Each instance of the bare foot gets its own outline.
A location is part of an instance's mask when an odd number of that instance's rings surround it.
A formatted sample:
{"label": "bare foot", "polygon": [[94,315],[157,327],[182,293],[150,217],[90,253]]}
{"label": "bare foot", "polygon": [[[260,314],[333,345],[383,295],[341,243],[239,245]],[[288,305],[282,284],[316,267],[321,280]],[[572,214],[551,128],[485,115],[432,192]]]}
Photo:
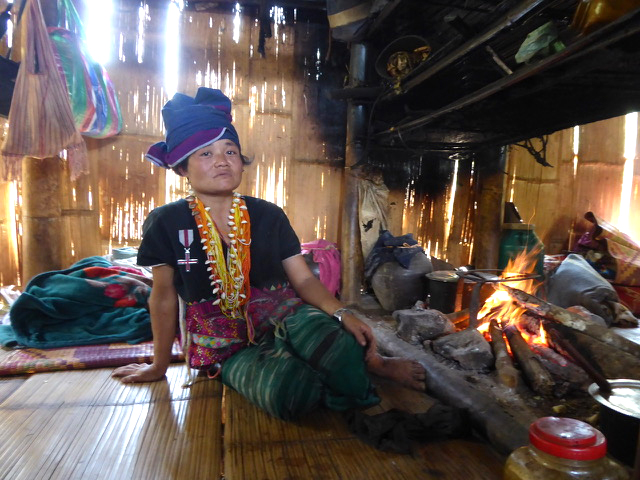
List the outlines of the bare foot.
{"label": "bare foot", "polygon": [[419,391],[424,391],[426,387],[425,382],[425,372],[423,367],[417,362],[398,357],[383,357],[379,355],[374,355],[367,362],[367,368],[370,373],[389,379],[409,388]]}

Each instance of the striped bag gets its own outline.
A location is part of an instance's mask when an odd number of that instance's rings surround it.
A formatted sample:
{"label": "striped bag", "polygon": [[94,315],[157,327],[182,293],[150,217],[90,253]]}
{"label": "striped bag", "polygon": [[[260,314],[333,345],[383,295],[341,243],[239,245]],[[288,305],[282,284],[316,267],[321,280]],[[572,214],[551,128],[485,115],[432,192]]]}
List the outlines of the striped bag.
{"label": "striped bag", "polygon": [[76,126],[83,136],[98,138],[105,138],[116,135],[122,130],[123,122],[121,111],[115,88],[104,66],[93,60],[87,47],[85,30],[79,15],[71,0],[60,0],[59,5],[60,13],[64,18],[59,27],[52,27],[48,29],[58,67],[68,91]]}
{"label": "striped bag", "polygon": [[75,125],[67,93],[57,68],[40,5],[37,0],[27,0],[27,14],[24,19],[22,46],[22,59],[19,69],[9,113],[9,131],[0,151],[0,168],[5,179],[20,178],[21,159],[25,156],[44,158],[58,155],[66,148],[72,179],[87,171],[88,166],[86,145]]}

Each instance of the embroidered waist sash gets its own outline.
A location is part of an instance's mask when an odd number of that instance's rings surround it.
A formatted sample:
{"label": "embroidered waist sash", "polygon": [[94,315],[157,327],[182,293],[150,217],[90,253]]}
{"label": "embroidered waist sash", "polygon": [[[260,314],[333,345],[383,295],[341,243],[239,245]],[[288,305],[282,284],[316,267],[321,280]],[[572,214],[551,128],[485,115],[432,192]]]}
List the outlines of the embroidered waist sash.
{"label": "embroidered waist sash", "polygon": [[[218,305],[214,305],[213,300],[186,305],[185,324],[187,337],[186,342],[186,355],[189,366],[198,369],[208,369],[217,364],[221,364],[238,351],[248,345],[249,341],[247,329],[247,321],[241,317],[230,318],[223,314]],[[263,336],[266,331],[281,324],[287,315],[294,312],[297,307],[302,304],[302,300],[296,297],[293,289],[285,288],[271,291],[252,288],[249,303],[246,310],[247,317],[255,330],[256,340]]]}

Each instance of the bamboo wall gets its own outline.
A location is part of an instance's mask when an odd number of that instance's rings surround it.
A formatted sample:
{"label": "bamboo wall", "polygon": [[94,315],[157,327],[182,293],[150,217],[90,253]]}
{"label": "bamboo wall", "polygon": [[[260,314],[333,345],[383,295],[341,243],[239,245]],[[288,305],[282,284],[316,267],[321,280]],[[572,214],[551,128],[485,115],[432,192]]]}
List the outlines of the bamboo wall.
{"label": "bamboo wall", "polygon": [[[574,137],[573,128],[557,132],[549,137],[547,148],[547,159],[554,167],[544,167],[536,162],[526,150],[515,146],[510,147],[506,200],[514,201],[524,221],[535,225],[535,231],[545,245],[547,253],[553,254],[562,252],[573,247],[580,235],[585,232],[589,225],[582,217],[589,211],[617,226],[621,209],[628,208],[630,212],[628,234],[640,242],[640,164],[637,154],[630,160],[634,166],[630,199],[621,207],[621,193],[623,181],[624,158],[625,116],[610,119],[585,125],[579,127],[579,147],[576,157],[573,152]],[[535,147],[540,148],[540,142],[534,141]]]}
{"label": "bamboo wall", "polygon": [[[239,14],[239,29],[234,33],[235,13],[182,12],[179,20],[178,49],[178,90],[192,95],[200,85],[219,88],[231,96],[234,105],[233,114],[245,154],[253,158],[239,191],[275,202],[284,208],[303,242],[323,238],[338,243],[344,143],[344,104],[325,101],[329,89],[341,86],[323,65],[327,50],[327,31],[315,24],[287,21],[274,9],[273,37],[266,40],[266,58],[257,54],[259,24],[248,11]],[[62,268],[88,255],[101,255],[118,246],[137,245],[143,220],[152,208],[185,194],[187,187],[182,179],[155,167],[142,158],[148,146],[163,137],[160,110],[167,98],[163,77],[166,10],[123,0],[115,2],[111,48],[115,56],[105,65],[117,89],[125,124],[122,134],[106,140],[87,140],[92,172],[71,183],[65,171],[61,194],[63,233]],[[522,148],[511,147],[506,178],[505,200],[514,201],[525,220],[535,224],[549,254],[567,249],[571,239],[580,233],[582,216],[588,209],[615,224],[618,216],[622,171],[623,120],[619,118],[580,127],[580,151],[574,165],[572,130],[561,131],[549,137],[548,160],[555,168],[543,168]],[[389,228],[393,235],[412,233],[428,253],[459,266],[472,261],[478,166],[472,155],[447,158],[425,156],[415,162],[400,158],[387,168],[407,171],[402,184],[389,186]],[[20,183],[0,182],[0,285],[24,283],[19,276],[21,260]],[[631,204],[633,237],[640,237],[639,201],[640,169],[637,158]],[[7,124],[0,118],[0,135],[4,134]],[[7,46],[0,43],[0,54]]]}
{"label": "bamboo wall", "polygon": [[432,255],[455,265],[464,265],[470,263],[473,251],[473,234],[476,197],[474,172],[475,166],[475,159],[473,155],[454,154],[451,159],[438,154],[434,159],[426,155],[417,160],[409,172],[408,178],[402,188],[392,188],[390,195],[390,231],[395,236],[412,233],[415,239]]}
{"label": "bamboo wall", "polygon": [[[86,256],[107,254],[111,248],[137,244],[140,238],[142,222],[152,208],[185,195],[188,187],[182,179],[143,160],[149,145],[163,139],[161,108],[168,98],[164,77],[166,40],[178,46],[177,63],[173,68],[179,72],[177,90],[193,96],[199,86],[219,88],[232,99],[234,122],[241,140],[243,153],[255,161],[247,167],[239,192],[273,201],[285,209],[302,242],[323,238],[337,242],[340,222],[341,158],[344,147],[344,104],[337,102],[325,105],[332,74],[318,60],[326,55],[328,37],[325,27],[306,22],[292,22],[281,9],[272,9],[273,37],[267,39],[265,57],[258,54],[259,22],[247,12],[206,13],[185,10],[179,14],[177,38],[166,38],[167,1],[163,8],[123,0],[114,2],[113,33],[110,44],[113,59],[105,65],[116,88],[122,111],[124,128],[120,135],[104,140],[87,139],[91,166],[89,174],[72,183],[65,172],[61,194],[64,236],[61,269]],[[20,234],[11,230],[9,219],[16,217],[11,211],[15,203],[10,197],[10,190],[20,192],[19,183],[0,185],[3,202],[0,217],[1,284],[20,284]],[[20,222],[20,208],[18,204],[16,221]]]}

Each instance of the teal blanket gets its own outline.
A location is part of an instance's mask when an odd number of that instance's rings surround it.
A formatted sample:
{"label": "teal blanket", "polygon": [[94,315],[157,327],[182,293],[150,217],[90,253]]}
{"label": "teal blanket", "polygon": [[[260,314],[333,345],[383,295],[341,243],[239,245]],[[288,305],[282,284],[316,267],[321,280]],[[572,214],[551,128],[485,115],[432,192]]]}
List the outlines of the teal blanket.
{"label": "teal blanket", "polygon": [[133,269],[115,266],[101,257],[90,257],[80,261],[66,270],[45,272],[33,278],[13,304],[10,311],[11,324],[0,326],[0,343],[4,346],[22,346],[36,348],[50,348],[118,342],[137,343],[151,339],[150,319],[147,307],[151,281]]}

